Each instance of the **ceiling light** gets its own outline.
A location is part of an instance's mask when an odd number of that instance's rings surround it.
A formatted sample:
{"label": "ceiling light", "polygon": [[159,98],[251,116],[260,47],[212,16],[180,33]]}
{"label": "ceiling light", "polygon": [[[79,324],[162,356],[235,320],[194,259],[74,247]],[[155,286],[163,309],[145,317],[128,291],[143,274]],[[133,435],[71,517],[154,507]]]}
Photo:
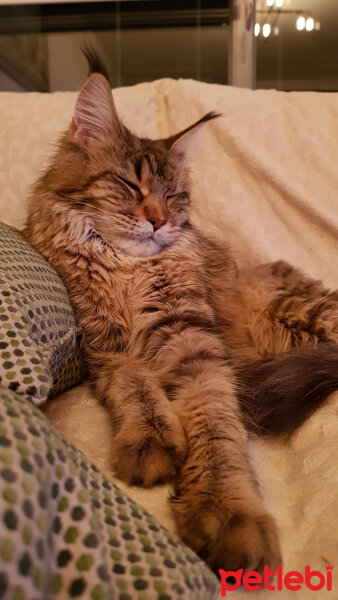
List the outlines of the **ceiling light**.
{"label": "ceiling light", "polygon": [[306,30],[308,31],[312,31],[314,28],[314,19],[312,17],[308,17],[306,20]]}
{"label": "ceiling light", "polygon": [[297,30],[301,31],[304,30],[305,26],[305,18],[303,16],[299,16],[297,19],[296,26]]}
{"label": "ceiling light", "polygon": [[319,31],[320,29],[320,23],[321,22],[317,21],[315,23],[315,30]]}
{"label": "ceiling light", "polygon": [[268,7],[272,7],[274,3],[274,0],[266,0],[266,4]]}
{"label": "ceiling light", "polygon": [[284,2],[284,0],[275,0],[276,9],[277,8],[281,8],[283,6]]}
{"label": "ceiling light", "polygon": [[273,33],[275,36],[279,35],[279,27],[277,26],[276,25],[273,29]]}
{"label": "ceiling light", "polygon": [[255,24],[254,33],[256,37],[259,35],[260,31],[260,24],[258,23]]}
{"label": "ceiling light", "polygon": [[263,26],[262,31],[263,37],[267,38],[267,36],[268,38],[271,32],[271,28],[270,24],[266,23]]}

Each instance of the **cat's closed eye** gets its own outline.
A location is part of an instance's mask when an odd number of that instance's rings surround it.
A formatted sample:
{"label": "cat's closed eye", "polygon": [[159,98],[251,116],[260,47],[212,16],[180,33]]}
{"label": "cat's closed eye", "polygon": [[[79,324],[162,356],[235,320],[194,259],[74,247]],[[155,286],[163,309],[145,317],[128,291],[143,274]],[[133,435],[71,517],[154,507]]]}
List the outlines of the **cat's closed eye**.
{"label": "cat's closed eye", "polygon": [[166,200],[168,200],[176,198],[184,198],[188,196],[187,192],[183,191],[173,194],[167,195],[166,196]]}
{"label": "cat's closed eye", "polygon": [[123,183],[132,190],[138,193],[141,193],[139,188],[137,185],[121,176],[117,176],[116,178]]}

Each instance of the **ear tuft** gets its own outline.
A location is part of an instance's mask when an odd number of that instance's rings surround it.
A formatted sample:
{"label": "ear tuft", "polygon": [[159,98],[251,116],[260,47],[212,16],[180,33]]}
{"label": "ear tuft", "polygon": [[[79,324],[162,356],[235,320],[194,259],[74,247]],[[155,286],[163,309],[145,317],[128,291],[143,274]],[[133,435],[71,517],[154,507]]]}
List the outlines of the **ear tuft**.
{"label": "ear tuft", "polygon": [[93,46],[89,44],[85,44],[81,49],[88,63],[89,75],[93,73],[101,73],[109,82],[109,78],[106,66],[101,58]]}
{"label": "ear tuft", "polygon": [[91,139],[104,139],[104,137],[111,136],[115,133],[119,134],[120,128],[120,123],[115,108],[109,83],[103,75],[98,73],[93,73],[86,81],[80,91],[76,105],[73,121],[69,131],[69,135],[73,141],[83,147]]}
{"label": "ear tuft", "polygon": [[180,149],[184,150],[184,145],[188,138],[190,139],[191,134],[195,133],[200,126],[209,121],[222,116],[222,114],[214,111],[210,111],[200,119],[192,125],[178,133],[164,140],[169,150],[175,148],[179,145]]}

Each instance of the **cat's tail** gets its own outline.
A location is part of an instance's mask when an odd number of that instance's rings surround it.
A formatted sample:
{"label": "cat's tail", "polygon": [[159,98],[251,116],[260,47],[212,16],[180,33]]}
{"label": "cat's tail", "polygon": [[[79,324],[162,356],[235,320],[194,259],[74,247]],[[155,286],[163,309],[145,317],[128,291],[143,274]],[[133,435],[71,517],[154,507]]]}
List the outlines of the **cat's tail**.
{"label": "cat's tail", "polygon": [[338,344],[332,343],[321,343],[315,346],[309,345],[276,356],[247,363],[236,368],[239,386],[239,397],[242,411],[247,427],[253,429],[257,434],[265,435],[292,432],[318,407],[328,394],[338,389]]}

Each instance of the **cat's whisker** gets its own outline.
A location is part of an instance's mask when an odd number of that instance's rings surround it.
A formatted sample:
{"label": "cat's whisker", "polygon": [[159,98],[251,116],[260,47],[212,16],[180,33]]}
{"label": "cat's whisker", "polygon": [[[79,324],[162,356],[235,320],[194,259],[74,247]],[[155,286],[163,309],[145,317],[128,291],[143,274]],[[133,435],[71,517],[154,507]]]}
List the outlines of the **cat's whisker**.
{"label": "cat's whisker", "polygon": [[77,206],[78,205],[81,205],[92,208],[99,211],[104,213],[105,214],[110,214],[109,211],[107,211],[99,207],[94,204],[87,202],[80,201],[76,201]]}
{"label": "cat's whisker", "polygon": [[115,218],[113,217],[116,216],[109,213],[102,215],[99,214],[86,212],[85,215],[86,216],[90,216],[88,215],[95,217],[95,219],[107,220],[111,220]]}
{"label": "cat's whisker", "polygon": [[104,217],[100,215],[96,215],[95,213],[91,213],[87,212],[84,216],[85,218],[90,217],[92,218],[93,217],[96,219],[100,219],[105,220],[105,217]]}
{"label": "cat's whisker", "polygon": [[134,220],[136,219],[131,216],[123,215],[119,215],[120,221],[124,221],[128,223],[128,224],[132,223],[133,225],[136,221]]}
{"label": "cat's whisker", "polygon": [[[99,215],[93,215],[95,219],[100,221],[101,222],[105,223],[114,224],[124,229],[126,228],[126,224],[125,223],[123,228],[123,223],[121,223],[121,220],[116,218],[116,215],[112,214],[114,215],[105,216]],[[133,227],[133,223],[128,221],[127,223],[128,227],[128,228]]]}

